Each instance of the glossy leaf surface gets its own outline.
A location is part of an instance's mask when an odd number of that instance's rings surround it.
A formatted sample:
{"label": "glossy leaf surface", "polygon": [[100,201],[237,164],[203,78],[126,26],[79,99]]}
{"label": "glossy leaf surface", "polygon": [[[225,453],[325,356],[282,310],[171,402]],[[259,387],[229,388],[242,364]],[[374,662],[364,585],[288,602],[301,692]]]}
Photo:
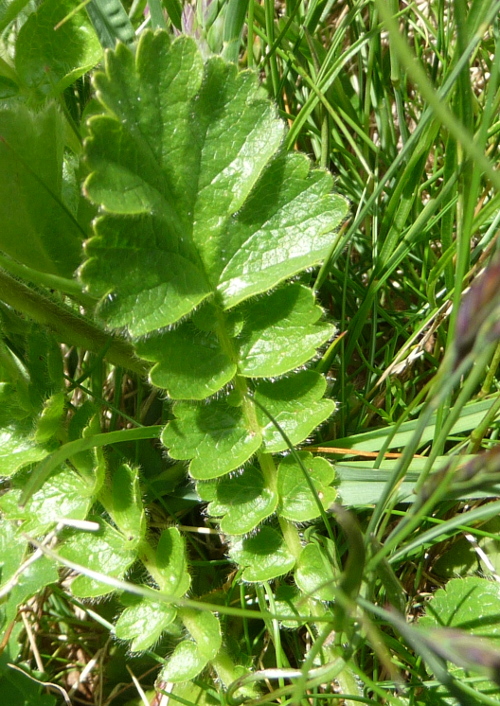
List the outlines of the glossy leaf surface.
{"label": "glossy leaf surface", "polygon": [[[335,406],[332,400],[322,399],[326,389],[326,383],[323,377],[314,371],[306,370],[273,382],[265,381],[259,382],[256,388],[255,397],[276,420],[288,437],[292,445],[298,444],[305,440],[319,424],[323,422],[333,413]],[[287,450],[288,446],[278,429],[260,408],[256,413],[262,429],[266,452],[274,453]]]}
{"label": "glossy leaf surface", "polygon": [[285,129],[251,72],[237,73],[236,67],[214,56],[204,64],[194,42],[184,37],[171,42],[166,33],[143,33],[135,57],[122,45],[107,55],[105,73],[96,75],[95,83],[105,114],[93,118],[86,150],[91,173],[86,183],[87,194],[106,211],[87,247],[88,260],[81,274],[91,293],[102,296],[100,314],[112,327],[127,326],[136,337],[177,322],[210,296],[224,311],[270,288],[298,272],[321,261],[331,246],[331,232],[345,216],[346,204],[342,198],[331,194],[332,178],[324,171],[312,170],[305,155],[278,153]]}
{"label": "glossy leaf surface", "polygon": [[[314,519],[320,515],[318,504],[305,477],[302,469],[295,460],[293,456],[288,456],[280,464],[278,470],[278,490],[281,500],[280,515],[293,522],[304,522]],[[318,497],[325,509],[334,501],[337,493],[336,489],[330,486],[334,477],[334,469],[325,458],[318,457],[314,458],[311,453],[299,452],[300,456],[316,490]]]}
{"label": "glossy leaf surface", "polygon": [[238,535],[250,532],[261,522],[276,510],[278,503],[278,495],[266,486],[261,470],[253,466],[248,466],[237,476],[226,476],[218,482],[198,483],[197,489],[202,499],[211,501],[207,509],[210,515],[214,517],[221,517],[220,527],[223,532],[230,535]]}

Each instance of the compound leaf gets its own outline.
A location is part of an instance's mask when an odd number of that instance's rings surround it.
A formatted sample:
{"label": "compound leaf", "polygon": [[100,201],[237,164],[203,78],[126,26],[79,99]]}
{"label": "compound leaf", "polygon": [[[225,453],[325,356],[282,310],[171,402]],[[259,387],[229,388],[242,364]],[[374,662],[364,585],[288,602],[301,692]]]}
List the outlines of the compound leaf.
{"label": "compound leaf", "polygon": [[[293,456],[289,456],[282,460],[278,468],[278,478],[277,482],[281,503],[279,514],[289,520],[296,522],[304,522],[314,519],[320,515],[319,507],[301,468]],[[334,477],[334,469],[326,459],[319,457],[314,458],[310,452],[298,452],[316,490],[317,496],[326,509],[334,500],[337,493],[336,489],[330,486]]]}
{"label": "compound leaf", "polygon": [[249,582],[257,582],[270,580],[291,571],[295,564],[295,558],[286,545],[282,535],[272,528],[265,525],[253,536],[245,538],[237,538],[232,544],[229,554],[234,561],[244,568],[242,579]]}
{"label": "compound leaf", "polygon": [[[66,540],[59,551],[61,556],[88,569],[105,574],[109,577],[121,579],[126,571],[136,558],[136,552],[129,550],[127,539],[107,523],[97,517],[90,517],[101,526],[97,532],[88,532],[80,531],[73,534]],[[88,598],[105,595],[113,591],[113,587],[83,573],[71,583],[71,590],[75,596]]]}
{"label": "compound leaf", "polygon": [[[152,383],[166,389],[172,399],[203,399],[215,393],[231,380],[236,373],[246,377],[272,377],[282,375],[305,363],[315,355],[319,347],[334,334],[334,327],[320,320],[323,311],[315,304],[312,290],[297,284],[292,284],[278,289],[270,294],[244,303],[227,315],[212,306],[205,306],[190,320],[181,324],[178,328],[142,340],[135,346],[140,356],[157,363],[150,374]],[[233,339],[231,351],[227,345],[224,331]]]}
{"label": "compound leaf", "polygon": [[173,324],[192,312],[204,300],[211,297],[224,311],[268,289],[296,273],[323,260],[331,245],[331,233],[347,212],[345,199],[331,194],[332,179],[325,171],[313,170],[305,155],[279,153],[285,128],[251,72],[238,73],[235,66],[213,56],[204,64],[194,41],[183,37],[171,42],[166,32],[143,32],[135,57],[123,44],[107,54],[105,72],[97,75],[94,83],[105,114],[91,118],[86,150],[91,173],[86,183],[86,194],[106,212],[96,226],[96,236],[87,243],[88,259],[80,275],[92,293],[101,297],[100,314],[112,327],[127,326],[135,337]]}
{"label": "compound leaf", "polygon": [[[266,487],[262,472],[253,466],[248,466],[237,476],[226,476],[217,482],[203,483],[198,483],[197,490],[202,499],[211,499],[207,509],[210,515],[214,517],[223,517],[220,521],[220,527],[223,532],[230,535],[238,535],[248,533],[276,510],[278,503],[278,494]],[[213,486],[207,489],[207,485]]]}
{"label": "compound leaf", "polygon": [[[326,389],[326,383],[323,377],[314,371],[306,370],[273,382],[265,381],[259,382],[256,387],[255,397],[273,417],[287,435],[292,445],[296,445],[305,440],[317,426],[323,422],[333,413],[335,406],[333,400],[321,399]],[[288,447],[280,432],[265,413],[260,409],[256,412],[261,426],[266,451],[271,453],[285,451]]]}
{"label": "compound leaf", "polygon": [[170,457],[179,460],[191,460],[189,471],[192,477],[198,480],[207,480],[221,476],[241,466],[257,451],[261,444],[261,435],[247,428],[242,407],[232,407],[224,400],[215,400],[205,405],[198,405],[186,402],[176,403],[173,409],[176,419],[168,423],[162,434],[162,441],[169,449]]}
{"label": "compound leaf", "polygon": [[115,634],[117,638],[131,641],[130,647],[131,651],[142,651],[154,645],[168,625],[175,619],[177,612],[176,608],[164,603],[152,601],[142,597],[138,599],[134,596],[133,604],[127,607],[121,614],[115,625]]}

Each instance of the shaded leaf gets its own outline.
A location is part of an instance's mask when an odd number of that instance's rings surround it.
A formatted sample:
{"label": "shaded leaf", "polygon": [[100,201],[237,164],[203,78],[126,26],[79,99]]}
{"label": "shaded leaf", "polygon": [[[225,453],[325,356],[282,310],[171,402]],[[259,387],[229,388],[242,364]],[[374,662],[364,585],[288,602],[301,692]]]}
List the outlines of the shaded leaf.
{"label": "shaded leaf", "polygon": [[207,480],[218,477],[241,466],[257,451],[261,444],[261,435],[247,429],[242,407],[232,407],[224,400],[216,400],[204,405],[181,402],[176,403],[173,408],[176,419],[168,423],[162,434],[162,441],[169,449],[170,457],[179,460],[191,460],[189,471],[192,477],[199,480]]}
{"label": "shaded leaf", "polygon": [[0,109],[0,172],[11,177],[0,180],[0,249],[22,263],[37,270],[70,277],[80,262],[82,234],[76,223],[61,201],[64,125],[62,117],[54,104],[50,104],[35,115],[20,102]]}
{"label": "shaded leaf", "polygon": [[269,526],[262,526],[254,536],[235,539],[232,543],[229,553],[230,557],[244,569],[242,576],[244,581],[252,582],[267,581],[287,573],[292,570],[295,564],[295,558],[286,546],[282,535]]}
{"label": "shaded leaf", "polygon": [[214,517],[221,517],[220,526],[222,532],[232,535],[236,535],[248,533],[276,510],[278,503],[278,495],[266,486],[261,471],[253,466],[248,466],[239,474],[232,477],[226,476],[218,482],[210,482],[211,488],[206,488],[206,483],[197,483],[197,491],[203,499],[211,499],[207,509],[210,515]]}
{"label": "shaded leaf", "polygon": [[57,95],[78,78],[95,66],[102,58],[102,49],[85,11],[76,13],[55,31],[54,27],[74,9],[75,5],[71,0],[45,0],[35,12],[30,15],[22,27],[17,38],[15,62],[17,73],[25,84],[40,91],[46,95]]}

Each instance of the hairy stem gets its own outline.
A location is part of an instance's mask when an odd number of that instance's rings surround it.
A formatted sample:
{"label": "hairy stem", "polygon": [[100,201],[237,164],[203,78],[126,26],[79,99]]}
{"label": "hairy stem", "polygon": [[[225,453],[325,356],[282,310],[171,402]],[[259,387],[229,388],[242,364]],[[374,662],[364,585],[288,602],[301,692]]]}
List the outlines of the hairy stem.
{"label": "hairy stem", "polygon": [[132,346],[127,342],[107,333],[85,319],[78,316],[67,308],[51,300],[10,276],[4,271],[0,270],[0,299],[19,312],[52,330],[58,340],[69,345],[83,348],[96,353],[103,353],[105,358],[114,365],[121,366],[141,375],[147,374],[149,366],[136,357]]}

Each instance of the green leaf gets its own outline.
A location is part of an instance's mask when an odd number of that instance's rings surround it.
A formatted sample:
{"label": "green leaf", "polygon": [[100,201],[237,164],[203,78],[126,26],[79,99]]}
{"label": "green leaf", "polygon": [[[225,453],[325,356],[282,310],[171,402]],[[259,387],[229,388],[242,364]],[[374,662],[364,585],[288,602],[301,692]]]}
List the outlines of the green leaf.
{"label": "green leaf", "polygon": [[71,519],[82,520],[86,518],[92,501],[91,489],[80,476],[64,464],[47,479],[40,489],[31,498],[26,507],[22,512],[23,516],[27,518],[23,527],[24,531],[39,534],[63,519]]}
{"label": "green leaf", "polygon": [[[252,466],[247,466],[240,474],[231,477],[226,476],[218,482],[212,482],[209,490],[204,483],[197,483],[197,490],[202,499],[211,499],[207,509],[209,514],[214,517],[222,517],[220,524],[221,531],[226,534],[233,535],[245,534],[251,531],[276,510],[278,503],[278,495],[270,489],[266,488],[264,478],[260,470]],[[207,493],[208,497],[203,494]]]}
{"label": "green leaf", "polygon": [[99,314],[113,327],[127,326],[133,335],[139,336],[177,322],[210,296],[224,311],[321,261],[332,246],[331,232],[347,213],[345,200],[331,194],[332,179],[325,171],[311,170],[309,160],[301,154],[278,154],[285,128],[251,72],[238,73],[235,66],[213,56],[204,64],[193,40],[181,38],[171,43],[167,34],[145,32],[141,37],[135,58],[123,45],[106,57],[106,73],[96,76],[96,89],[107,114],[90,119],[91,136],[85,147],[91,172],[85,187],[89,197],[106,211],[86,249],[89,258],[80,275],[91,293],[102,297]]}
{"label": "green leaf", "polygon": [[214,331],[203,331],[196,327],[191,320],[182,324],[174,330],[151,337],[136,344],[137,353],[147,360],[158,362],[150,372],[150,379],[153,384],[166,390],[170,398],[200,400],[214,394],[234,377],[237,367],[220,345],[217,335]]}
{"label": "green leaf", "polygon": [[36,114],[31,113],[21,102],[0,108],[0,172],[7,176],[0,181],[0,249],[18,261],[34,269],[70,278],[81,260],[81,242],[82,234],[77,224],[62,202],[62,178],[64,123],[62,117],[54,104],[50,104]]}
{"label": "green leaf", "polygon": [[[314,371],[306,370],[273,382],[263,381],[256,385],[255,397],[275,419],[287,435],[293,447],[305,440],[317,426],[326,420],[333,413],[335,406],[333,400],[321,399],[326,389],[326,382],[322,376]],[[263,430],[263,438],[266,451],[274,453],[287,450],[288,446],[277,428],[260,408],[257,412],[258,419]]]}
{"label": "green leaf", "polygon": [[14,523],[3,517],[0,520],[0,587],[3,587],[8,580],[14,575],[22,562],[27,551],[27,541],[16,532],[16,528]]}
{"label": "green leaf", "polygon": [[10,621],[15,619],[18,612],[19,607],[29,599],[49,585],[55,583],[59,580],[59,574],[54,562],[46,557],[42,556],[31,564],[23,571],[8,597],[5,609],[6,619]]}
{"label": "green leaf", "polygon": [[478,636],[488,637],[500,641],[500,590],[496,583],[484,578],[477,577],[453,578],[447,583],[445,588],[437,590],[425,607],[425,615],[421,617],[417,624],[422,627],[429,627],[434,626],[460,628]]}
{"label": "green leaf", "polygon": [[267,581],[287,573],[292,570],[295,564],[295,557],[288,549],[281,534],[267,525],[260,528],[254,536],[243,538],[238,538],[234,540],[229,551],[230,558],[244,568],[242,576],[244,581],[253,582]]}
{"label": "green leaf", "polygon": [[168,423],[162,434],[162,441],[169,449],[170,457],[179,460],[191,460],[189,471],[192,477],[199,480],[207,480],[221,476],[241,466],[257,451],[261,444],[261,435],[248,430],[242,407],[232,407],[224,400],[216,400],[204,405],[200,405],[184,402],[176,403],[173,408],[176,419]]}
{"label": "green leaf", "polygon": [[[120,580],[136,558],[136,552],[129,550],[126,538],[101,519],[96,517],[88,518],[99,523],[100,529],[96,532],[76,532],[69,537],[60,548],[59,552],[61,556],[81,566]],[[76,596],[88,598],[105,595],[113,591],[112,587],[86,575],[82,572],[71,584],[72,593]]]}
{"label": "green leaf", "polygon": [[135,37],[134,29],[129,17],[120,0],[90,0],[86,8],[91,21],[99,38],[99,40],[103,48],[113,48],[118,40],[127,43],[134,41]]}
{"label": "green leaf", "polygon": [[159,677],[161,681],[174,683],[187,681],[196,677],[206,666],[209,660],[200,653],[196,644],[188,639],[178,644],[169,660],[160,672]]}
{"label": "green leaf", "polygon": [[164,593],[181,597],[188,591],[190,584],[190,578],[187,567],[184,539],[177,528],[172,527],[163,531],[160,537],[156,550],[156,568],[161,576],[160,588]]}
{"label": "green leaf", "polygon": [[20,30],[16,45],[15,66],[19,76],[27,86],[34,88],[46,95],[56,96],[99,62],[102,56],[102,49],[86,13],[81,11],[75,14],[55,31],[55,26],[68,15],[75,6],[72,0],[44,0],[37,10],[30,15]]}
{"label": "green leaf", "polygon": [[339,577],[336,578],[332,567],[332,563],[325,549],[316,543],[309,543],[303,549],[299,557],[295,573],[295,581],[300,590],[304,593],[318,600],[325,601],[332,601],[336,597],[333,589],[337,586]]}
{"label": "green leaf", "polygon": [[49,453],[49,451],[35,443],[15,427],[8,427],[0,430],[0,477],[10,477],[26,465],[36,463],[44,459]]}
{"label": "green leaf", "polygon": [[186,640],[178,644],[169,660],[160,673],[159,679],[176,683],[195,678],[218,653],[222,642],[219,620],[210,612],[182,609],[179,613],[184,624],[196,642]]}
{"label": "green leaf", "polygon": [[[152,383],[167,390],[168,395],[174,399],[203,399],[215,393],[233,378],[236,373],[248,377],[271,377],[284,374],[305,363],[316,354],[317,348],[333,335],[334,327],[318,320],[322,317],[322,310],[315,304],[312,292],[302,285],[292,284],[252,301],[244,303],[227,315],[210,306],[201,307],[193,319],[182,324],[177,328],[140,341],[136,347],[138,354],[148,360],[157,362],[150,374]],[[234,339],[234,352],[231,356],[221,331],[227,331]]]}
{"label": "green leaf", "polygon": [[143,506],[139,483],[139,472],[137,468],[133,468],[126,464],[122,464],[113,471],[111,487],[102,493],[102,501],[114,522],[118,528],[128,540],[131,549],[137,546],[145,536],[146,526]]}
{"label": "green leaf", "polygon": [[[285,628],[296,629],[299,625],[303,625],[310,621],[312,614],[316,617],[324,614],[325,609],[321,603],[308,600],[304,601],[304,595],[294,586],[286,584],[281,584],[276,590],[274,598],[274,611],[281,616],[290,615],[289,619],[282,620],[281,623]],[[314,611],[310,610],[314,604]]]}
{"label": "green leaf", "polygon": [[[497,681],[498,652],[500,641],[500,593],[498,584],[487,579],[478,577],[452,578],[443,589],[438,589],[425,606],[425,615],[419,619],[418,625],[425,630],[425,636],[438,641],[440,649],[438,653],[455,663],[489,676],[491,680],[475,681],[474,688],[479,693],[486,693],[492,698],[498,698],[500,691]],[[449,670],[458,679],[463,679],[468,675],[463,667],[452,665]],[[464,632],[453,633],[446,628],[454,628]],[[479,638],[490,638],[481,642],[474,642]],[[441,687],[436,694],[447,693]]]}
{"label": "green leaf", "polygon": [[196,642],[199,653],[208,660],[214,659],[219,651],[222,643],[221,627],[218,619],[213,613],[206,611],[199,611],[184,608],[179,613],[184,625]]}
{"label": "green leaf", "polygon": [[176,607],[160,602],[154,602],[145,598],[138,598],[134,596],[133,604],[123,611],[115,625],[115,634],[117,638],[131,641],[130,651],[143,651],[153,646],[168,625],[175,619],[177,612]]}
{"label": "green leaf", "polygon": [[[320,515],[320,511],[302,470],[293,456],[288,456],[279,464],[277,484],[281,502],[280,515],[289,520],[296,522],[304,522],[314,519]],[[334,469],[326,459],[319,457],[314,458],[312,454],[307,452],[298,452],[307,470],[315,488],[318,496],[324,508],[329,507],[336,497],[337,491],[330,486],[334,478]]]}
{"label": "green leaf", "polygon": [[333,325],[320,321],[323,313],[320,307],[316,305],[312,291],[301,285],[293,284],[279,289],[266,296],[250,302],[241,308],[241,314],[244,324],[240,336],[239,373],[248,377],[270,377],[282,375],[302,365],[316,355],[317,349],[333,336],[335,329]]}
{"label": "green leaf", "polygon": [[36,442],[41,444],[49,441],[54,437],[58,437],[63,430],[64,415],[66,400],[66,396],[64,392],[58,392],[47,399],[44,404],[44,407],[37,422],[34,438]]}

